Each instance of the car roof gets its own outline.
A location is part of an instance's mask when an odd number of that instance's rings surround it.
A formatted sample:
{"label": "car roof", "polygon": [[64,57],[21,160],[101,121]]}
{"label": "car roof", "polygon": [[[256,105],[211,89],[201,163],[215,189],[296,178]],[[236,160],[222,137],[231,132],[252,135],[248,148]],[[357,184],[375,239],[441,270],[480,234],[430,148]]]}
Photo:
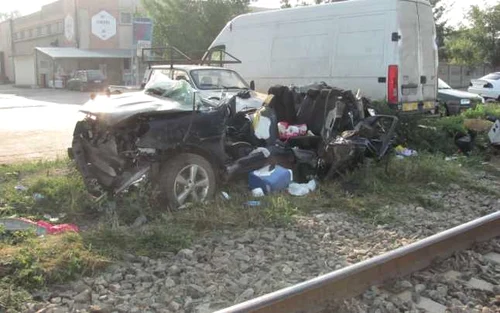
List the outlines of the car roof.
{"label": "car roof", "polygon": [[187,71],[195,70],[210,69],[214,69],[231,70],[223,67],[206,66],[198,65],[172,65],[174,66],[168,65],[155,65],[150,68],[152,69],[170,69],[170,68],[182,70]]}

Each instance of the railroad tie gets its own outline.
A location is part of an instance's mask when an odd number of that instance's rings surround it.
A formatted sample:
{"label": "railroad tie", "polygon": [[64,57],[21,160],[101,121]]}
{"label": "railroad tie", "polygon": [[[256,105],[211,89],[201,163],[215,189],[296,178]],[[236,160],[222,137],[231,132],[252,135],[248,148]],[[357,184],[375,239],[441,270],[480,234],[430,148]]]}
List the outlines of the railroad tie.
{"label": "railroad tie", "polygon": [[[494,285],[486,281],[472,277],[469,281],[465,281],[465,286],[471,289],[494,292],[493,291]],[[462,275],[462,273],[455,271],[452,270],[445,273],[444,272],[444,277],[445,277],[450,280],[459,280]]]}
{"label": "railroad tie", "polygon": [[445,313],[447,309],[446,306],[443,305],[429,298],[425,297],[419,297],[419,301],[413,301],[412,292],[410,291],[405,291],[397,295],[400,299],[406,302],[413,302],[417,308],[424,310],[425,312],[432,313]]}

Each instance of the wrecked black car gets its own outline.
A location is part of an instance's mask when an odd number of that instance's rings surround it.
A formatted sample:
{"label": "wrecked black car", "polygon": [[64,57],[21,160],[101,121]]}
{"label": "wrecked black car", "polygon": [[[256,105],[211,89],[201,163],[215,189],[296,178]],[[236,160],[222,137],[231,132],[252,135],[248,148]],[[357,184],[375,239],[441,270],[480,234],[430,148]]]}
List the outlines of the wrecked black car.
{"label": "wrecked black car", "polygon": [[[72,145],[69,151],[84,179],[86,186],[93,195],[98,196],[104,193],[114,195],[123,191],[139,180],[146,178],[151,182],[157,194],[169,208],[177,208],[191,202],[203,201],[215,195],[218,183],[226,181],[239,174],[244,174],[270,164],[278,164],[294,170],[298,181],[313,177],[328,178],[360,162],[367,156],[381,159],[387,152],[393,139],[397,118],[392,116],[376,115],[367,110],[367,101],[351,92],[322,85],[312,86],[305,91],[296,90],[281,86],[272,87],[265,98],[250,90],[244,90],[233,96],[221,95],[220,100],[209,100],[202,97],[185,81],[166,80],[154,82],[143,91],[114,96],[99,96],[90,101],[80,110],[85,116],[75,127]],[[278,126],[282,123],[307,125],[308,133],[284,138]]]}

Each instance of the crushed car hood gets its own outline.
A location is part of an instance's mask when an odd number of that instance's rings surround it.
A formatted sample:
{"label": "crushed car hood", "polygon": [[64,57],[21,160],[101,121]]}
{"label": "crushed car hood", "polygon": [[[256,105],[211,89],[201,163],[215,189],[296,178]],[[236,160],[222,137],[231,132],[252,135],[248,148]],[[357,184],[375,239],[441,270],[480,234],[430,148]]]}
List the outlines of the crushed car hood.
{"label": "crushed car hood", "polygon": [[84,113],[93,115],[97,117],[99,121],[109,125],[114,125],[126,119],[131,116],[142,113],[150,112],[173,111],[192,111],[193,109],[192,105],[186,105],[176,101],[166,98],[162,98],[145,94],[144,92],[131,92],[115,96],[98,96],[93,100],[88,100],[79,111]]}
{"label": "crushed car hood", "polygon": [[[118,95],[106,96],[97,96],[94,100],[90,100],[82,106],[82,108],[78,111],[96,116],[99,121],[108,125],[114,125],[134,115],[147,112],[182,111],[192,111],[194,107],[168,98],[154,96],[146,94],[142,91],[137,92],[131,92]],[[261,107],[266,99],[267,95],[250,91],[250,97],[245,99],[236,96],[236,111]],[[204,91],[200,93],[202,98],[207,99],[214,96],[218,99],[221,95],[220,91]],[[227,92],[225,97],[231,97],[237,95],[239,91],[234,92]]]}

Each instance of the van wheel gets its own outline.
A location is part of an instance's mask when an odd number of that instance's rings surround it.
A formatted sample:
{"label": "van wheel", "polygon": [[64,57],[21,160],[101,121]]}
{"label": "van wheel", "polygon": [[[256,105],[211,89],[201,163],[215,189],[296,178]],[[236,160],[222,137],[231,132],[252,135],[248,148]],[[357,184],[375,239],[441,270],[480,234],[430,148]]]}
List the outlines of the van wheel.
{"label": "van wheel", "polygon": [[164,164],[163,169],[160,174],[157,190],[160,200],[165,201],[171,209],[176,209],[190,203],[202,202],[213,197],[216,190],[216,182],[215,173],[212,165],[204,158],[198,155],[189,153],[182,153],[169,160]]}

